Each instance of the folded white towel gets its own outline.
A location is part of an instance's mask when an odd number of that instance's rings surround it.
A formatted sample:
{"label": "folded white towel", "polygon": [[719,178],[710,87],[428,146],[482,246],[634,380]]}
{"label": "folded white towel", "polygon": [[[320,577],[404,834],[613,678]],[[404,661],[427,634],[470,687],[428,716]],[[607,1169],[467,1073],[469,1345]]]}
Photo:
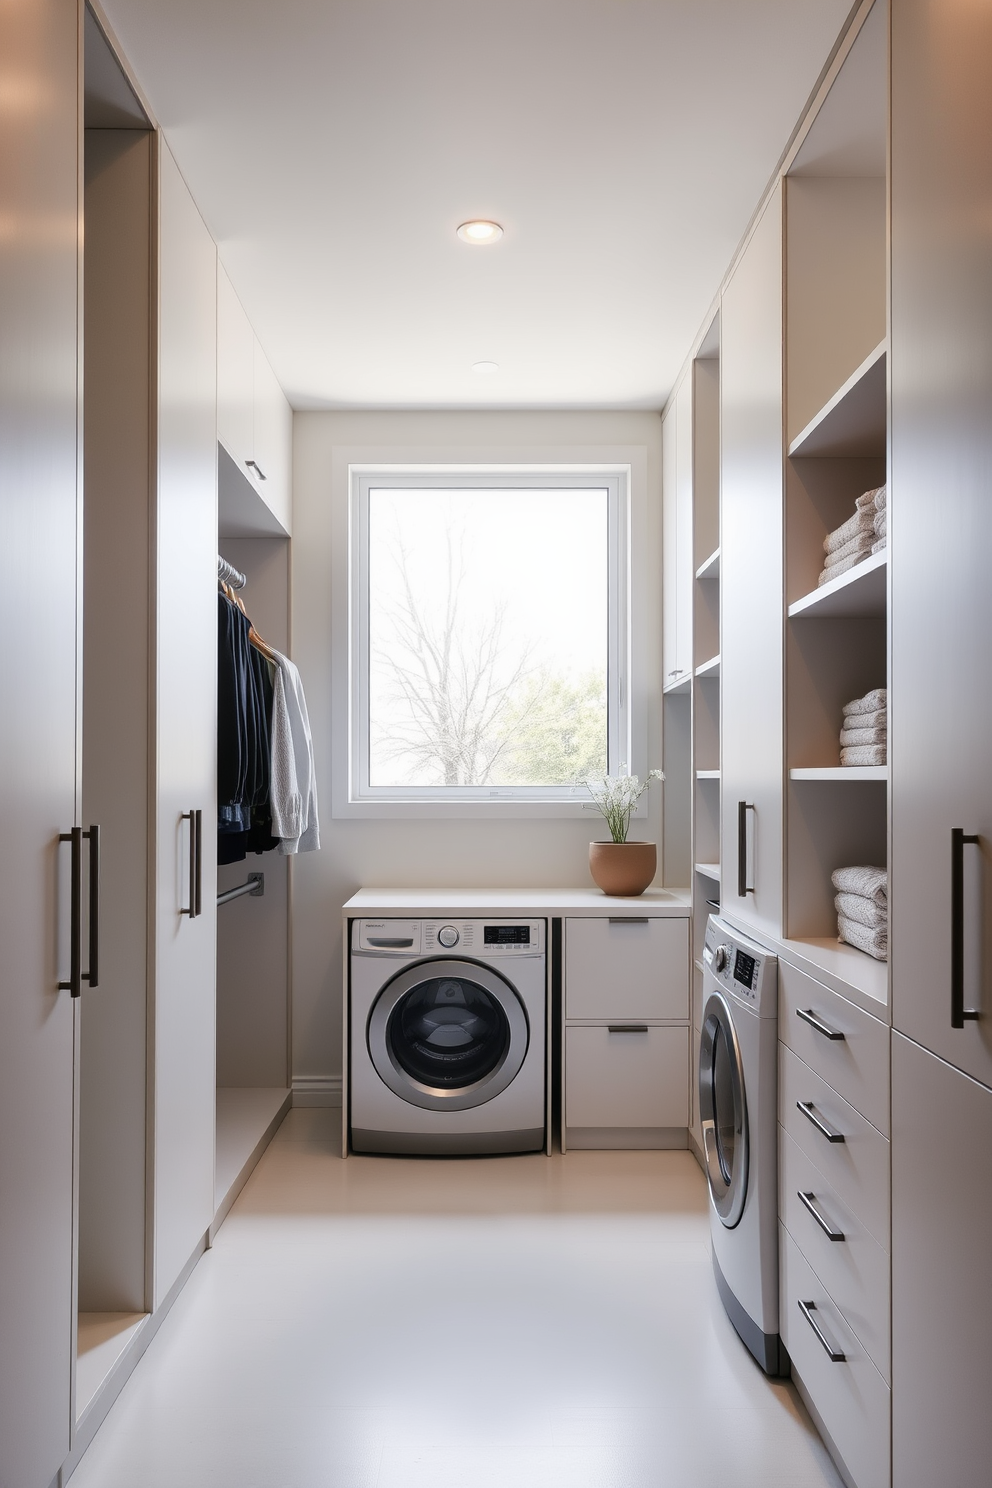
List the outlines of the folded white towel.
{"label": "folded white towel", "polygon": [[887,709],[882,708],[871,712],[845,716],[841,726],[846,729],[850,728],[865,729],[876,728],[885,730],[887,726]]}
{"label": "folded white towel", "polygon": [[825,567],[818,578],[818,588],[838,577],[843,573],[860,563],[870,556],[871,550],[870,546],[859,547],[847,557],[829,567]]}
{"label": "folded white towel", "polygon": [[860,533],[873,530],[874,510],[856,510],[854,514],[839,527],[827,535],[823,543],[824,552],[830,554],[843,547]]}
{"label": "folded white towel", "polygon": [[854,767],[859,766],[878,766],[887,764],[887,747],[886,743],[841,747],[840,766]]}
{"label": "folded white towel", "polygon": [[885,508],[888,488],[884,485],[878,488],[874,488],[865,492],[857,498],[856,507],[860,510],[874,510],[879,511]]}
{"label": "folded white towel", "polygon": [[871,727],[860,727],[860,717],[856,717],[859,727],[847,727],[842,729],[840,733],[840,745],[844,748],[880,744],[884,745],[887,741],[887,729],[886,725]]}
{"label": "folded white towel", "polygon": [[873,531],[869,530],[857,534],[841,547],[826,555],[824,567],[829,570],[851,555],[857,553],[863,556],[867,556],[875,539]]}
{"label": "folded white towel", "polygon": [[872,900],[879,904],[887,904],[887,870],[879,867],[863,865],[835,869],[831,875],[831,883],[838,893],[853,893]]}
{"label": "folded white towel", "polygon": [[874,531],[876,536],[884,536],[887,532],[887,511],[884,509],[875,513],[873,525]]}
{"label": "folded white towel", "polygon": [[871,547],[871,555],[874,555],[887,549],[887,536],[883,535],[875,540]]}
{"label": "folded white towel", "polygon": [[887,709],[887,688],[876,688],[859,698],[853,700],[844,705],[842,710],[845,717],[871,713]]}
{"label": "folded white towel", "polygon": [[835,895],[834,905],[839,915],[871,928],[887,927],[888,920],[887,904],[882,904],[858,894],[848,892]]}
{"label": "folded white towel", "polygon": [[838,939],[864,951],[875,959],[887,962],[888,936],[887,926],[874,928],[866,926],[839,914],[838,919]]}

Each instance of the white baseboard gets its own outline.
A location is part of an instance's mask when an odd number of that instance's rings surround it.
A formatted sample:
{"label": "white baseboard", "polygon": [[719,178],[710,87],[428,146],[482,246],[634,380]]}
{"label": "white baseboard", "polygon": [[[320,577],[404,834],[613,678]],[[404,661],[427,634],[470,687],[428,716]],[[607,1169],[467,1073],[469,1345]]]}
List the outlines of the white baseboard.
{"label": "white baseboard", "polygon": [[339,1074],[331,1076],[294,1076],[292,1088],[292,1103],[294,1107],[333,1107],[340,1108],[342,1101],[342,1078]]}

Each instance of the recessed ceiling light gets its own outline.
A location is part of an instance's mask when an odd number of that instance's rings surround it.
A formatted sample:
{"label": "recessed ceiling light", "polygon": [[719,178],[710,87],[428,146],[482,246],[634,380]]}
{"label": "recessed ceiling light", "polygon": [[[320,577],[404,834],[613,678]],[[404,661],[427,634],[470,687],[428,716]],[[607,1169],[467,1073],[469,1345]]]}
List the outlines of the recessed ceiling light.
{"label": "recessed ceiling light", "polygon": [[480,361],[473,364],[473,371],[481,375],[493,374],[499,371],[499,364],[491,361]]}
{"label": "recessed ceiling light", "polygon": [[463,241],[474,246],[488,246],[498,241],[503,235],[503,230],[501,226],[493,221],[483,220],[473,220],[462,223],[457,230],[457,235]]}

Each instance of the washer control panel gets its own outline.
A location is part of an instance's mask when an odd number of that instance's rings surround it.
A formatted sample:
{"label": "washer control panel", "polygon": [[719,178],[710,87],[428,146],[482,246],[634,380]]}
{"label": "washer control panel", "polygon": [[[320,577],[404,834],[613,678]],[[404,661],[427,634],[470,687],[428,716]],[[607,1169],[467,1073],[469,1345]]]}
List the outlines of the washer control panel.
{"label": "washer control panel", "polygon": [[739,999],[767,1013],[774,1011],[777,1003],[777,957],[741,937],[726,924],[715,916],[710,916],[707,924],[703,950],[703,961],[708,974]]}
{"label": "washer control panel", "polygon": [[354,950],[370,953],[410,957],[452,951],[480,959],[542,955],[545,948],[546,924],[545,920],[515,919],[460,920],[453,919],[411,920],[382,918],[356,921],[352,927],[352,945]]}

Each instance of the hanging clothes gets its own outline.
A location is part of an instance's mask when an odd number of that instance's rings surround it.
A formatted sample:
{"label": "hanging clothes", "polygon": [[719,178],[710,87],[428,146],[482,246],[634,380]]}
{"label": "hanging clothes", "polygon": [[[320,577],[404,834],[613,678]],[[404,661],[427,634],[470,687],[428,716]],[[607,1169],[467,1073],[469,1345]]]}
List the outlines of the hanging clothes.
{"label": "hanging clothes", "polygon": [[319,832],[314,755],[305,696],[299,672],[294,662],[274,651],[275,672],[273,697],[271,773],[271,792],[272,830],[280,840],[279,851],[287,855],[319,850]]}

